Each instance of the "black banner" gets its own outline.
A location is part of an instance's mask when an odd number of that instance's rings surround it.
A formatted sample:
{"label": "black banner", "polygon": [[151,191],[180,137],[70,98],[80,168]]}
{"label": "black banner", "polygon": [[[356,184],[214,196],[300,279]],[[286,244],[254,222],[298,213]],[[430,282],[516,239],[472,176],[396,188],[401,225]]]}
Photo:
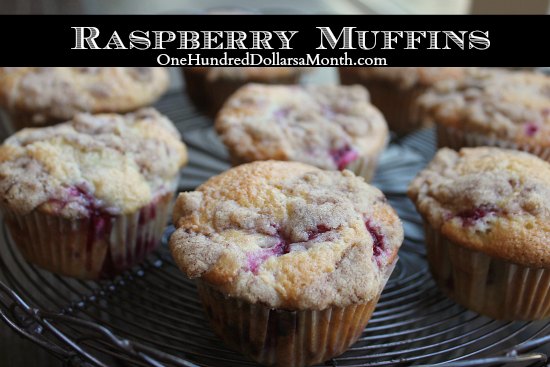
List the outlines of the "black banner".
{"label": "black banner", "polygon": [[546,66],[550,64],[547,55],[549,16],[448,16],[356,15],[350,16],[310,15],[145,15],[57,16],[0,16],[0,44],[2,48],[0,65],[5,66],[256,66],[524,66]]}

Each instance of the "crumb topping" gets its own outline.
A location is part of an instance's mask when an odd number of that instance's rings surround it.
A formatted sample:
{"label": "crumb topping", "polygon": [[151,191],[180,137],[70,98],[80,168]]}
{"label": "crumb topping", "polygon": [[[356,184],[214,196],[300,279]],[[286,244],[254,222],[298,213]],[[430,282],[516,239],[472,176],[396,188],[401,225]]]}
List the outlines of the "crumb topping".
{"label": "crumb topping", "polygon": [[180,268],[191,278],[200,277],[230,295],[280,308],[293,309],[322,309],[332,305],[343,306],[357,302],[366,302],[376,297],[386,279],[384,271],[394,259],[403,239],[403,231],[401,223],[381,192],[350,172],[325,171],[297,162],[263,161],[238,166],[209,180],[195,191],[179,194],[173,216],[176,229],[170,240],[171,251]]}
{"label": "crumb topping", "polygon": [[54,212],[69,218],[78,218],[87,216],[98,207],[113,215],[130,213],[151,202],[155,196],[173,188],[173,182],[187,159],[186,149],[177,130],[169,120],[150,107],[127,115],[109,114],[78,114],[73,120],[52,127],[24,129],[7,139],[0,148],[0,198],[12,210],[24,215],[37,208]]}
{"label": "crumb topping", "polygon": [[409,188],[409,195],[419,211],[430,224],[453,241],[465,246],[497,257],[531,266],[550,266],[550,174],[550,164],[527,153],[516,151],[482,147],[461,149],[459,153],[446,148],[439,150],[432,162],[412,182]]}
{"label": "crumb topping", "polygon": [[61,121],[71,119],[76,113],[83,112],[97,113],[106,112],[127,112],[151,104],[167,90],[169,81],[168,74],[164,68],[140,67],[2,67],[0,71],[0,105],[10,111],[31,113],[31,123],[38,125],[47,124],[52,118]]}
{"label": "crumb topping", "polygon": [[377,155],[385,147],[388,134],[387,126],[381,113],[369,103],[367,90],[360,86],[272,86],[256,84],[249,84],[238,91],[228,100],[218,115],[216,122],[216,129],[224,142],[233,155],[246,162],[271,159],[297,161],[310,164],[325,169],[343,169],[351,162],[363,155]]}

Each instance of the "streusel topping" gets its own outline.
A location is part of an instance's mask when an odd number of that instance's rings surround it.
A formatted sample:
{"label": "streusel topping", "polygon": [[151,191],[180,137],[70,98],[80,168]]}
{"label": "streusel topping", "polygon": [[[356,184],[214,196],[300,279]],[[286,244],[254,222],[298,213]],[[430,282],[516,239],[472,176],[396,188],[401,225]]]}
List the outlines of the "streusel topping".
{"label": "streusel topping", "polygon": [[173,182],[177,177],[179,169],[185,164],[187,157],[185,145],[181,142],[179,133],[170,121],[151,107],[127,115],[109,114],[79,114],[71,121],[50,127],[25,129],[11,136],[0,147],[0,197],[11,210],[25,214],[37,208],[54,212],[67,218],[78,218],[88,216],[90,207],[99,208],[113,215],[130,213],[147,204],[157,195],[173,189]]}
{"label": "streusel topping", "polygon": [[50,119],[69,120],[78,112],[89,112],[93,113],[110,112],[127,112],[151,104],[167,90],[169,80],[167,71],[163,68],[138,67],[2,67],[0,71],[0,105],[10,111],[24,111],[32,114],[32,124],[41,125]]}
{"label": "streusel topping", "polygon": [[255,84],[249,84],[236,92],[226,103],[218,115],[216,122],[216,128],[226,146],[232,153],[243,161],[266,160],[271,159],[297,161],[311,164],[324,169],[342,169],[359,156],[377,154],[385,147],[388,134],[387,126],[381,113],[370,103],[366,89],[360,86],[274,86]]}
{"label": "streusel topping", "polygon": [[461,149],[459,153],[446,148],[439,150],[432,162],[412,182],[409,188],[409,195],[422,215],[428,220],[429,224],[455,242],[472,249],[497,257],[531,266],[550,266],[550,164],[528,153],[503,149],[482,147]]}
{"label": "streusel topping", "polygon": [[403,230],[400,221],[382,193],[348,171],[325,171],[298,162],[262,161],[239,166],[208,180],[195,191],[179,194],[173,217],[176,229],[170,240],[171,251],[180,268],[191,278],[200,277],[229,295],[279,308],[292,309],[319,309],[372,300],[378,293],[384,281],[388,263],[392,263],[403,240]]}
{"label": "streusel topping", "polygon": [[468,68],[452,67],[362,67],[355,70],[359,75],[365,78],[370,79],[386,80],[397,84],[404,89],[417,85],[422,86],[429,86],[441,80],[454,79],[460,79]]}
{"label": "streusel topping", "polygon": [[482,69],[475,73],[469,73],[468,77],[460,80],[449,80],[437,84],[434,89],[428,92],[419,99],[419,105],[426,117],[438,123],[463,130],[483,133],[495,136],[499,138],[525,143],[533,143],[544,146],[550,146],[550,77],[543,74],[528,72],[515,72],[503,70],[494,70]]}

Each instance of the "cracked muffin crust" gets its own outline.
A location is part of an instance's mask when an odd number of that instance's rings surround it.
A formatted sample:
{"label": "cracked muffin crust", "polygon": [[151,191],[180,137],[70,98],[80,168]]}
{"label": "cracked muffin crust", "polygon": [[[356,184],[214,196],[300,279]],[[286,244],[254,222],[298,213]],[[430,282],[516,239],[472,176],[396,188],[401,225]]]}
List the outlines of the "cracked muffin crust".
{"label": "cracked muffin crust", "polygon": [[8,138],[0,147],[0,193],[3,203],[16,212],[23,215],[37,208],[69,218],[78,218],[86,215],[88,205],[100,206],[113,215],[129,213],[150,202],[156,194],[169,190],[174,177],[187,160],[186,148],[179,138],[179,133],[169,120],[150,107],[127,115],[109,114],[78,114],[72,121],[45,128],[25,129]]}
{"label": "cracked muffin crust", "polygon": [[49,125],[71,119],[76,114],[80,112],[100,113],[111,112],[128,112],[152,104],[167,90],[169,81],[168,74],[165,68],[143,67],[4,67],[0,69],[0,105],[13,117],[17,128]]}
{"label": "cracked muffin crust", "polygon": [[275,308],[288,310],[305,309],[321,310],[333,306],[340,307],[376,300],[386,279],[385,269],[393,263],[403,239],[403,231],[401,222],[380,191],[349,172],[325,171],[297,162],[262,161],[238,166],[209,180],[194,191],[180,194],[175,205],[173,219],[176,229],[170,240],[170,248],[177,264],[191,278],[200,278],[226,295]]}
{"label": "cracked muffin crust", "polygon": [[[485,137],[485,141],[480,141],[478,145],[492,145],[489,139],[494,138],[511,142],[520,146],[524,145],[546,149],[550,148],[550,77],[540,73],[482,69],[469,73],[467,77],[459,80],[449,80],[439,83],[431,90],[419,98],[419,105],[423,116],[436,122],[440,128],[451,130],[458,139],[458,134],[476,134]],[[451,141],[442,141],[452,148],[460,148]],[[471,142],[464,140],[461,146],[472,146]]]}
{"label": "cracked muffin crust", "polygon": [[249,84],[238,91],[228,100],[218,115],[215,127],[235,162],[247,162],[270,159],[296,161],[310,164],[325,169],[343,169],[362,156],[375,163],[378,155],[385,147],[388,136],[387,126],[381,113],[369,103],[368,93],[362,86],[309,86],[303,87],[281,86],[269,86],[257,84]]}
{"label": "cracked muffin crust", "polygon": [[550,166],[547,162],[527,153],[496,148],[463,148],[458,152],[445,148],[441,149],[430,164],[412,182],[409,189],[409,195],[419,211],[432,227],[454,242],[472,250],[479,251],[494,257],[531,267],[550,267]]}

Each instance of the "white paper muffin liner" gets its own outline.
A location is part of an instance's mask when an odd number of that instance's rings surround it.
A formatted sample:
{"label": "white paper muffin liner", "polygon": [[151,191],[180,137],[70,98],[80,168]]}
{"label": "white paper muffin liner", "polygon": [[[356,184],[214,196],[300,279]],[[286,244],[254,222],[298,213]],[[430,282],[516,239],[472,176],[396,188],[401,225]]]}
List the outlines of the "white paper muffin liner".
{"label": "white paper muffin liner", "polygon": [[21,215],[4,206],[1,208],[10,234],[25,259],[42,268],[61,275],[84,279],[95,279],[111,277],[139,263],[152,251],[158,247],[167,222],[173,196],[173,190],[156,197],[151,203],[130,214],[124,215],[77,219],[69,219],[35,210],[25,215]]}
{"label": "white paper muffin liner", "polygon": [[509,141],[492,136],[476,132],[465,131],[451,127],[446,126],[442,124],[437,124],[437,137],[438,147],[448,147],[457,150],[463,147],[470,147],[487,146],[518,150],[527,152],[537,156],[544,160],[550,162],[550,148],[548,148],[526,144],[519,144],[515,142]]}
{"label": "white paper muffin liner", "polygon": [[352,171],[356,175],[365,178],[366,182],[370,182],[374,176],[377,166],[378,160],[378,156],[371,156],[373,157],[366,156],[362,156],[357,159],[349,163],[345,169]]}
{"label": "white paper muffin liner", "polygon": [[550,269],[540,268],[532,268],[516,264],[489,256],[481,252],[471,250],[452,242],[432,228],[429,224],[425,224],[428,263],[436,283],[447,295],[458,303],[472,310],[495,319],[508,320],[536,320],[550,317]]}
{"label": "white paper muffin liner", "polygon": [[321,310],[312,310],[290,311],[273,309],[261,304],[255,304],[235,298],[226,296],[204,281],[198,280],[197,285],[200,297],[208,317],[215,331],[227,345],[239,351],[259,363],[270,366],[289,367],[306,366],[322,362],[343,353],[359,338],[371,317],[381,293],[397,262],[397,259],[387,267],[384,280],[377,296],[372,300],[363,304],[355,304],[345,307],[334,307]]}

